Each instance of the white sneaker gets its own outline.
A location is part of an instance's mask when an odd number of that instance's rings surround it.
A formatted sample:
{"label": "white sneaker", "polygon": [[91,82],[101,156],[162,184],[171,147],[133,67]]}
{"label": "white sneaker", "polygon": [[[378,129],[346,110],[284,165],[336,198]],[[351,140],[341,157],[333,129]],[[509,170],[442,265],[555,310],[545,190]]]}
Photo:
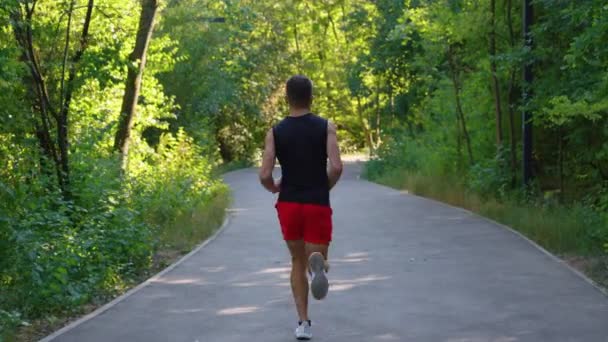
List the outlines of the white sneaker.
{"label": "white sneaker", "polygon": [[312,339],[311,325],[311,321],[310,320],[306,322],[299,322],[299,326],[296,328],[295,332],[295,336],[297,340],[308,340]]}
{"label": "white sneaker", "polygon": [[328,269],[328,265],[321,253],[315,252],[310,255],[309,260],[309,269],[312,274],[311,286],[310,286],[312,294],[315,299],[320,300],[326,297],[329,287],[329,283],[326,274],[325,274]]}

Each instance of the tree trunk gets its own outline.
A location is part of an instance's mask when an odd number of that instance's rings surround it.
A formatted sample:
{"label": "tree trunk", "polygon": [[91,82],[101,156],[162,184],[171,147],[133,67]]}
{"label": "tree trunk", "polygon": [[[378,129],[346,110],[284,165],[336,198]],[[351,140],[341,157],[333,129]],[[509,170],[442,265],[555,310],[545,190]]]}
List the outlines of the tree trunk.
{"label": "tree trunk", "polygon": [[470,138],[468,131],[464,114],[462,108],[460,97],[460,93],[457,80],[454,81],[455,90],[455,94],[457,109],[457,113],[459,114],[462,131],[467,149],[468,154],[469,158],[469,162],[471,165],[474,164],[474,160],[472,150]]}
{"label": "tree trunk", "polygon": [[392,81],[388,81],[388,93],[390,112],[390,122],[389,127],[394,127],[396,126],[395,121],[395,110],[394,101],[393,88]]}
{"label": "tree trunk", "polygon": [[302,56],[301,52],[299,39],[298,28],[297,20],[294,20],[294,38],[296,46],[296,53],[298,61],[297,60],[298,63],[297,68],[298,66],[298,71],[300,70],[302,63]]}
{"label": "tree trunk", "polygon": [[358,114],[359,120],[363,128],[366,141],[368,146],[370,150],[370,155],[374,154],[375,148],[373,141],[372,134],[369,126],[367,121],[363,118],[363,109],[361,103],[361,98],[358,94],[357,97],[357,104]]}
{"label": "tree trunk", "polygon": [[[71,198],[71,192],[69,188],[70,180],[69,155],[69,145],[68,122],[70,105],[74,90],[74,82],[76,77],[77,65],[80,61],[88,45],[89,35],[89,30],[94,4],[94,0],[88,0],[87,10],[80,39],[80,44],[78,49],[72,58],[67,81],[64,81],[63,74],[61,83],[66,85],[65,94],[61,94],[62,101],[60,110],[57,117],[57,142],[59,149],[59,153],[64,184],[65,185],[64,194]],[[68,43],[69,32],[66,36],[66,44]],[[67,59],[63,59],[65,64]],[[61,69],[65,70],[65,66]]]}
{"label": "tree trunk", "polygon": [[[517,163],[516,139],[515,116],[516,95],[517,97],[515,86],[516,68],[512,67],[508,89],[509,126],[510,135],[511,183],[513,189],[516,185]],[[512,50],[515,48],[515,37],[512,19],[512,0],[507,0],[507,21],[509,32],[509,36],[510,46]]]}
{"label": "tree trunk", "polygon": [[[37,54],[34,47],[32,29],[32,20],[35,9],[35,3],[15,7],[10,13],[15,38],[22,51],[22,59],[27,65],[31,76],[30,87],[36,98],[34,106],[39,115],[39,119],[34,124],[36,132],[43,154],[54,163],[59,187],[65,199],[71,199],[71,193],[69,187],[70,181],[68,119],[69,107],[74,87],[74,80],[76,76],[76,68],[87,46],[88,38],[88,32],[91,20],[94,1],[89,0],[80,41],[80,47],[72,58],[67,83],[64,76],[68,60],[68,51],[74,2],[71,2],[68,12],[68,23],[66,31],[66,38],[64,49],[60,93],[56,98],[60,98],[59,111],[53,106]],[[53,132],[56,132],[56,140],[52,138]],[[54,127],[52,119],[54,119],[56,125]],[[64,94],[64,85],[66,86]]]}
{"label": "tree trunk", "polygon": [[559,126],[558,132],[559,138],[558,149],[559,157],[558,155],[559,163],[559,181],[560,187],[559,198],[561,203],[563,203],[565,194],[564,183],[564,146],[563,128]]}
{"label": "tree trunk", "polygon": [[129,57],[130,63],[138,65],[135,67],[129,67],[119,121],[119,125],[115,140],[114,149],[119,151],[122,169],[126,170],[131,131],[134,123],[134,119],[141,86],[141,83],[146,61],[146,54],[152,35],[154,23],[158,8],[158,0],[141,0],[142,6],[136,39],[136,43],[134,49]]}
{"label": "tree trunk", "polygon": [[381,121],[380,100],[380,79],[379,77],[377,82],[376,89],[376,125],[375,129],[376,133],[376,141],[375,143],[376,147],[379,147],[381,143]]}
{"label": "tree trunk", "polygon": [[[22,62],[27,65],[31,77],[24,80],[31,92],[36,97],[33,105],[34,109],[39,115],[39,119],[34,124],[36,128],[36,135],[38,139],[41,150],[44,156],[41,160],[52,161],[57,175],[57,180],[61,189],[63,190],[60,164],[54,142],[51,135],[52,129],[51,117],[55,117],[51,106],[46,84],[40,73],[40,69],[37,56],[34,52],[31,24],[34,9],[26,6],[25,18],[20,7],[17,7],[10,12],[12,26],[14,36],[22,52],[21,57]],[[42,164],[44,169],[45,162]]]}
{"label": "tree trunk", "polygon": [[448,59],[450,66],[452,77],[451,76],[454,89],[455,98],[456,106],[456,111],[459,118],[460,123],[462,132],[467,150],[470,164],[474,164],[474,160],[472,150],[471,143],[466,124],[464,113],[462,107],[460,96],[460,82],[456,63],[454,59],[453,49],[450,45],[448,53]]}
{"label": "tree trunk", "polygon": [[491,72],[493,83],[493,93],[496,116],[496,141],[497,149],[501,148],[503,139],[502,128],[502,113],[499,82],[497,74],[496,53],[496,0],[490,0],[490,9],[491,13],[490,17],[491,25],[489,41],[490,39],[490,58]]}

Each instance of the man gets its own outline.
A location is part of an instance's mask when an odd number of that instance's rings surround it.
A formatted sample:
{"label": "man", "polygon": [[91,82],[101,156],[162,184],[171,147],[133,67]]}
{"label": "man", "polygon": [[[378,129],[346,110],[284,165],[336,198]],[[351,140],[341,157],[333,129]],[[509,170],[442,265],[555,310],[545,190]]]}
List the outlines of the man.
{"label": "man", "polygon": [[[312,277],[310,288],[314,298],[321,300],[326,296],[329,286],[326,274],[328,270],[327,256],[332,234],[332,212],[329,199],[329,191],[338,182],[343,168],[338,145],[335,126],[326,120],[310,112],[312,101],[312,82],[305,76],[297,75],[290,78],[286,84],[286,93],[290,114],[268,132],[265,139],[265,148],[259,176],[262,184],[269,192],[280,193],[276,207],[282,232],[292,258],[291,285],[299,319],[295,333],[297,340],[308,340],[312,338],[311,322],[308,316],[308,286],[307,269]],[[282,178],[275,182],[272,173],[275,163],[275,158],[279,160],[282,172]]]}

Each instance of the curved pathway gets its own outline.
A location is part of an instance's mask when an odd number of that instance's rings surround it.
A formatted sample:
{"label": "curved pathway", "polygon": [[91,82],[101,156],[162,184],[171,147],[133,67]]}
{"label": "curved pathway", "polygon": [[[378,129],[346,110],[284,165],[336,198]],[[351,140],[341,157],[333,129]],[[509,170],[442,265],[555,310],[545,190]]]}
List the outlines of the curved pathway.
{"label": "curved pathway", "polygon": [[[571,270],[511,231],[464,211],[357,179],[358,165],[349,165],[345,176],[332,195],[335,223],[334,242],[331,249],[330,294],[324,302],[312,302],[311,311],[315,341],[416,341],[475,342],[560,341],[608,342],[608,298]],[[274,197],[262,190],[257,181],[256,171],[250,169],[227,174],[226,179],[233,189],[235,199],[229,224],[216,239],[173,269],[100,314],[49,340],[58,342],[155,341],[195,342],[292,341],[296,320],[288,279],[288,253],[282,241],[273,206]]]}

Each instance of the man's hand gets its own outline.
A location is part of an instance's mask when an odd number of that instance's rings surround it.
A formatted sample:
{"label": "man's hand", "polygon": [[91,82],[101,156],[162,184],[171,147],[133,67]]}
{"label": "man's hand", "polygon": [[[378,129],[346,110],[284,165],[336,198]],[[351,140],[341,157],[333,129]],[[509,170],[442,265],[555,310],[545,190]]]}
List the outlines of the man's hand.
{"label": "man's hand", "polygon": [[279,178],[278,180],[274,180],[274,179],[271,180],[272,184],[270,187],[265,186],[267,190],[274,194],[279,193],[281,190],[281,179]]}
{"label": "man's hand", "polygon": [[275,189],[276,191],[272,193],[279,193],[281,190],[281,182],[282,178],[278,178],[278,179],[274,181]]}
{"label": "man's hand", "polygon": [[337,137],[337,133],[336,128],[333,123],[329,122],[328,124],[327,141],[327,153],[329,161],[328,175],[329,185],[330,190],[335,186],[339,179],[342,173],[343,167],[338,144]]}
{"label": "man's hand", "polygon": [[261,183],[266,189],[272,193],[276,193],[280,192],[280,180],[276,184],[272,176],[272,172],[274,168],[276,158],[275,153],[274,139],[272,129],[270,129],[267,134],[265,140],[265,147],[262,160],[262,164],[259,173],[259,178]]}

